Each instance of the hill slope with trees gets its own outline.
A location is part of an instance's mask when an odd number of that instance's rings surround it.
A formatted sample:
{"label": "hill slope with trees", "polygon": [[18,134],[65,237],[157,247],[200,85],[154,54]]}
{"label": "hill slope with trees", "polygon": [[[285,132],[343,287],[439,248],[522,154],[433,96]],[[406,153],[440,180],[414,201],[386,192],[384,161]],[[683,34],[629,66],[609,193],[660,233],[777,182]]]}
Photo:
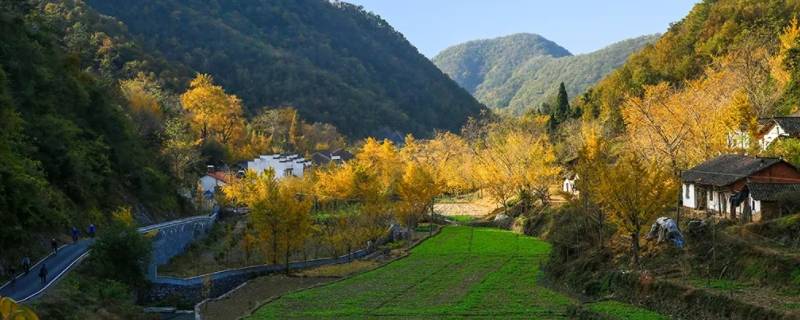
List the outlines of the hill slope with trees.
{"label": "hill slope with trees", "polygon": [[378,16],[346,3],[315,0],[289,1],[246,1],[224,2],[161,0],[133,1],[90,1],[85,3],[101,14],[114,17],[146,51],[195,72],[211,74],[227,89],[241,98],[251,114],[263,107],[294,106],[303,118],[315,122],[332,123],[349,136],[363,136],[387,129],[426,135],[435,129],[458,130],[468,117],[479,114],[483,107],[423,56],[398,32]]}
{"label": "hill slope with trees", "polygon": [[541,105],[554,95],[560,83],[564,83],[570,96],[577,96],[623,63],[629,55],[657,39],[656,35],[644,36],[619,42],[595,52],[573,56],[570,52],[553,42],[535,34],[516,34],[510,36],[486,40],[473,41],[451,47],[438,54],[433,60],[436,65],[484,104],[493,108],[507,110],[518,114],[530,109],[539,109]]}

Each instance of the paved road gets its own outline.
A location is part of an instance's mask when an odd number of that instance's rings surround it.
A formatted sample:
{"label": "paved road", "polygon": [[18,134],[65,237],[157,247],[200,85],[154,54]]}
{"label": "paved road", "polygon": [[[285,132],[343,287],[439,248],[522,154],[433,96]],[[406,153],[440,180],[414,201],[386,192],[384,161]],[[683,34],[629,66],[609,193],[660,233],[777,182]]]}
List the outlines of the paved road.
{"label": "paved road", "polygon": [[[22,274],[17,277],[13,287],[12,288],[10,281],[0,286],[0,296],[10,297],[19,302],[26,302],[36,298],[52,286],[66,274],[76,266],[89,254],[89,250],[94,239],[84,239],[72,244],[68,244],[60,247],[57,254],[50,254],[38,262],[33,266],[28,274]],[[138,228],[139,233],[145,233],[153,230],[171,226],[189,223],[210,216],[194,216]],[[47,282],[43,285],[38,275],[42,264],[46,264],[48,271]],[[210,217],[216,218],[216,214],[220,211],[217,206]]]}
{"label": "paved road", "polygon": [[[0,296],[10,297],[19,302],[24,302],[37,297],[56,282],[87,255],[90,246],[94,240],[92,239],[83,239],[74,244],[63,245],[59,250],[57,254],[51,254],[41,260],[33,266],[28,274],[22,274],[17,277],[13,287],[9,282],[0,288]],[[43,286],[38,275],[41,267],[44,263],[48,270],[47,283]]]}

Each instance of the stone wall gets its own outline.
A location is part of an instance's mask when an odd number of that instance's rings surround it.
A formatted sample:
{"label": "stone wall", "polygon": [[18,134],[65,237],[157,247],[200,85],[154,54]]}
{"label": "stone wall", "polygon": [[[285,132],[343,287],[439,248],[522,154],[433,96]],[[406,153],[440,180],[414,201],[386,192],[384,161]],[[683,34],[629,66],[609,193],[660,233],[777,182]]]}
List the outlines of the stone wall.
{"label": "stone wall", "polygon": [[152,241],[152,255],[150,264],[148,268],[148,277],[153,281],[157,276],[157,267],[168,263],[170,259],[183,253],[191,243],[206,236],[211,229],[219,214],[219,207],[214,207],[212,214],[205,216],[201,216],[188,218],[151,226],[139,229],[140,232],[147,233],[156,230],[156,234]]}

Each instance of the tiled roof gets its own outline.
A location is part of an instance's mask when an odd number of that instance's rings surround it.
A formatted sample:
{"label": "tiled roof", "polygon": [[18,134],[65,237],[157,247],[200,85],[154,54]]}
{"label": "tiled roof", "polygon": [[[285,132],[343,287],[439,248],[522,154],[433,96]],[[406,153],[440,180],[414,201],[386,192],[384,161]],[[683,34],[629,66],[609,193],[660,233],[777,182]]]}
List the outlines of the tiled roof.
{"label": "tiled roof", "polygon": [[707,185],[721,187],[732,184],[739,180],[783,161],[777,158],[763,158],[740,155],[730,154],[727,155],[722,155],[707,161],[691,169],[682,172],[681,176],[682,182],[689,182],[702,185]]}
{"label": "tiled roof", "polygon": [[224,182],[229,182],[229,177],[225,172],[221,171],[215,171],[217,172],[213,172],[207,173],[207,176],[209,176],[217,180]]}
{"label": "tiled roof", "polygon": [[766,183],[748,183],[747,186],[753,199],[761,201],[777,201],[782,195],[789,194],[800,194],[800,184],[788,184]]}
{"label": "tiled roof", "polygon": [[773,125],[777,123],[787,134],[791,136],[800,137],[800,116],[788,116],[784,117],[775,117],[769,118],[759,119],[759,123],[761,127],[760,133],[763,134],[767,131],[771,129]]}

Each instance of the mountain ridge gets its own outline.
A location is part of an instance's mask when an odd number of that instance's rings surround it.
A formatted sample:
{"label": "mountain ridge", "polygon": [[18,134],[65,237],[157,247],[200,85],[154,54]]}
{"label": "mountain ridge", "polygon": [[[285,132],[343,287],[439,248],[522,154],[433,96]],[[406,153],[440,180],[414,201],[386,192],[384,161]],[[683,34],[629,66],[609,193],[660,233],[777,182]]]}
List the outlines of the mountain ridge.
{"label": "mountain ridge", "polygon": [[[535,109],[552,96],[560,83],[564,82],[571,97],[578,95],[623,63],[629,55],[656,40],[659,35],[647,35],[620,41],[589,53],[573,55],[566,49],[562,49],[568,54],[537,54],[511,53],[524,57],[521,61],[515,61],[502,68],[497,68],[482,74],[484,77],[473,78],[468,81],[459,76],[465,68],[461,65],[475,60],[486,59],[482,57],[475,58],[468,56],[476,52],[468,52],[466,48],[480,44],[490,47],[503,45],[520,34],[515,34],[510,36],[472,41],[449,47],[432,59],[441,69],[480,101],[490,107],[518,114],[530,109]],[[502,56],[493,56],[498,62],[490,63],[496,65],[508,59]],[[554,41],[545,40],[559,47]]]}

